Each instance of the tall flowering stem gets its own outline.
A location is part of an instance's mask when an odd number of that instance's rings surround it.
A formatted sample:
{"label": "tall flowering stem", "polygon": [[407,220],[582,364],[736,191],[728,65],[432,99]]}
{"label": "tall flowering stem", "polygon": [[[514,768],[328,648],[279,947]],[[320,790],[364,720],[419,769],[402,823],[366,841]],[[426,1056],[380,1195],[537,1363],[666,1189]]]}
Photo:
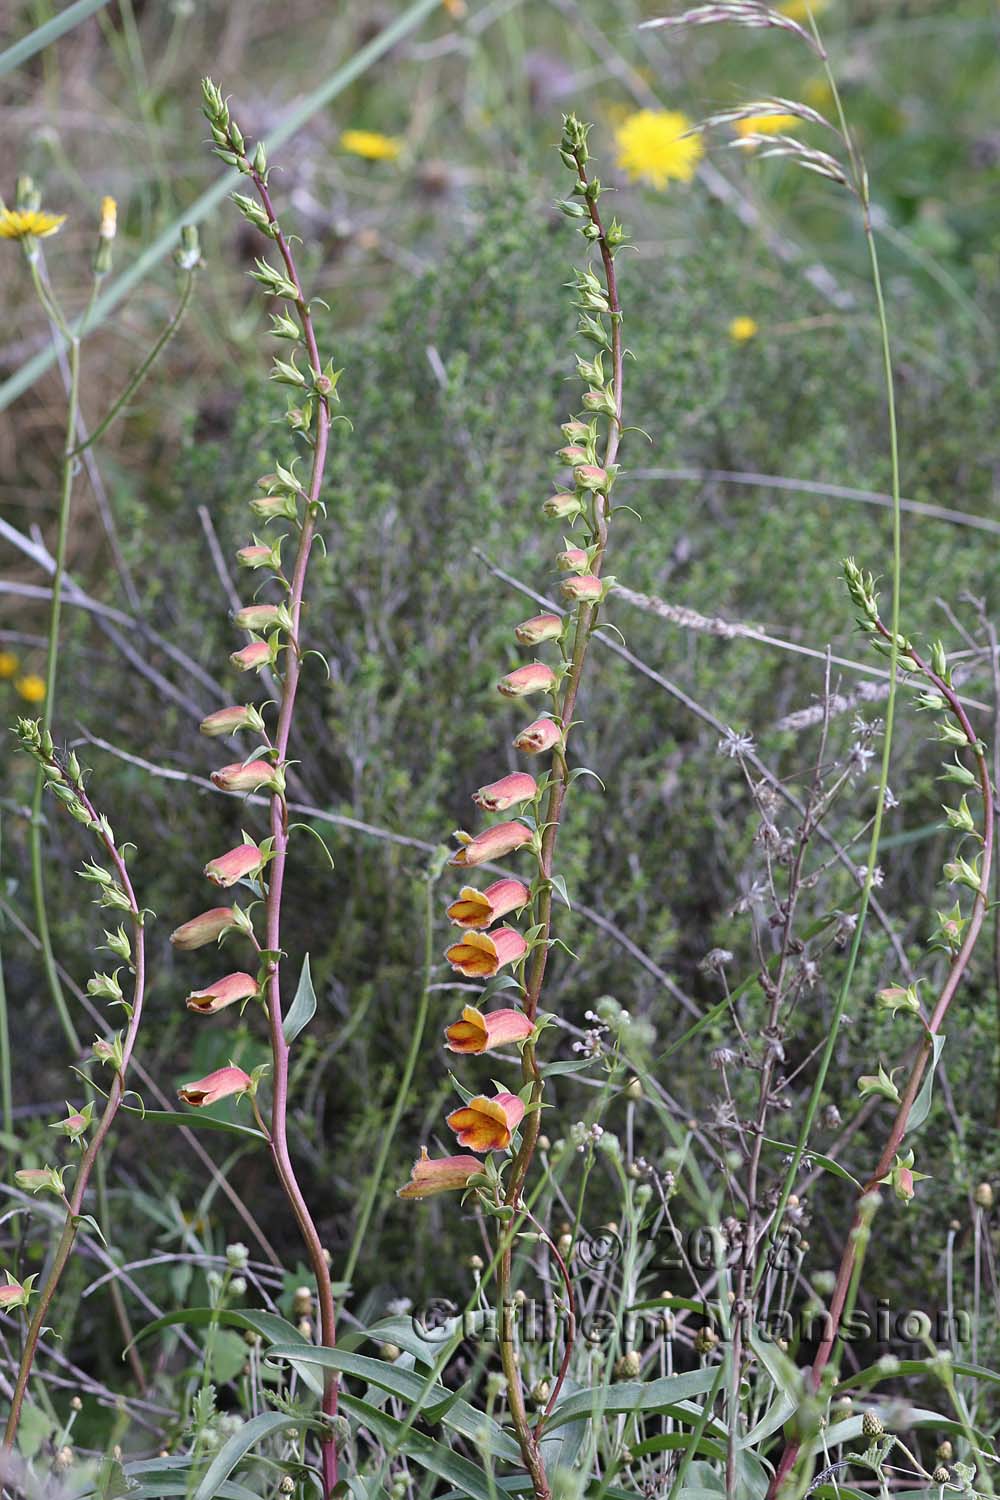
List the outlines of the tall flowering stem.
{"label": "tall flowering stem", "polygon": [[[522,647],[557,646],[560,659],[554,667],[538,660],[514,669],[497,684],[507,699],[547,695],[552,707],[517,734],[514,748],[533,759],[551,751],[551,766],[538,778],[522,770],[480,787],[471,800],[483,811],[506,816],[473,836],[460,831],[453,865],[465,870],[520,852],[533,856],[536,871],[530,887],[511,877],[485,887],[464,886],[447,907],[448,918],[461,930],[445,957],[464,977],[494,980],[520,1003],[486,1012],[469,1005],[446,1031],[447,1047],[458,1054],[480,1055],[511,1044],[521,1048],[522,1086],[518,1094],[475,1095],[447,1117],[460,1145],[478,1154],[431,1159],[424,1149],[399,1196],[418,1199],[447,1190],[475,1190],[482,1208],[498,1225],[497,1277],[501,1356],[510,1415],[536,1500],[547,1500],[551,1492],[541,1449],[541,1433],[562,1389],[570,1363],[575,1332],[575,1298],[569,1268],[541,1226],[564,1281],[567,1319],[563,1357],[547,1405],[533,1426],[528,1416],[515,1339],[511,1285],[513,1244],[524,1222],[536,1224],[523,1196],[538,1141],[544,1082],[535,1047],[545,1020],[539,1010],[553,931],[553,895],[566,893],[555,871],[556,848],[568,790],[578,772],[569,766],[568,745],[589,643],[610,584],[603,573],[622,424],[622,318],[613,258],[625,235],[617,221],[605,226],[598,208],[601,185],[589,172],[588,127],[572,116],[565,118],[560,155],[574,177],[572,194],[558,206],[600,255],[603,279],[589,265],[575,272],[576,305],[580,311],[579,333],[597,349],[590,359],[578,357],[578,373],[585,383],[582,414],[564,422],[559,462],[572,471],[572,483],[544,501],[543,513],[577,531],[555,558],[563,577],[561,592],[577,608],[570,615],[540,614],[516,626],[515,637]],[[529,924],[523,934],[512,926],[493,926],[502,918],[527,911]],[[514,977],[496,976],[510,965]]]}
{"label": "tall flowering stem", "polygon": [[[979,854],[972,862],[960,857],[945,866],[946,878],[974,891],[970,915],[963,917],[957,907],[941,916],[935,943],[950,952],[951,964],[930,1014],[922,1023],[922,1034],[904,1088],[897,1090],[890,1076],[881,1087],[897,1104],[897,1111],[876,1165],[860,1191],[853,1221],[841,1257],[822,1336],[808,1377],[811,1391],[818,1392],[837,1346],[841,1321],[854,1285],[859,1259],[866,1245],[874,1195],[881,1185],[890,1185],[901,1200],[910,1201],[919,1173],[914,1171],[912,1152],[899,1154],[928,1067],[936,1057],[936,1041],[970,961],[988,911],[995,833],[994,793],[983,742],[979,739],[952,685],[942,649],[936,645],[931,663],[924,659],[908,639],[887,627],[878,614],[872,579],[848,560],[845,566],[848,588],[859,611],[859,625],[883,651],[893,650],[903,664],[916,670],[928,685],[919,706],[947,715],[940,725],[943,742],[970,754],[975,764],[974,773],[957,762],[947,767],[943,778],[982,795],[982,834],[977,833],[964,792],[959,809],[946,809],[949,826],[980,844]],[[787,1443],[768,1493],[773,1498],[781,1494],[801,1451],[798,1440]],[[915,989],[898,986],[882,991],[883,1002],[907,1010],[918,1011]]]}
{"label": "tall flowering stem", "polygon": [[[289,836],[289,823],[284,781],[302,664],[300,633],[303,596],[321,501],[337,375],[321,361],[312,315],[288,240],[279,223],[269,191],[266,154],[261,143],[251,153],[219,90],[208,79],[203,82],[204,111],[210,124],[217,154],[247,177],[257,197],[233,196],[244,217],[274,244],[280,258],[280,268],[260,259],[254,277],[268,294],[293,310],[294,318],[275,313],[272,333],[303,350],[308,369],[298,370],[294,351],[289,361],[275,360],[273,379],[294,389],[302,404],[289,409],[288,424],[311,452],[309,478],[300,486],[292,466],[262,480],[263,495],[251,504],[263,521],[286,520],[299,532],[290,578],[280,566],[280,543],[257,542],[241,551],[240,562],[252,569],[267,565],[286,597],[282,606],[244,609],[236,622],[252,632],[255,639],[232,659],[243,670],[277,665],[283,654],[276,729],[270,737],[252,710],[241,727],[252,729],[265,743],[261,754],[271,768],[270,838],[261,845],[257,871],[263,893],[265,938],[261,946],[244,925],[260,956],[259,984],[265,1000],[272,1058],[272,1101],[268,1142],[274,1166],[305,1243],[315,1279],[323,1345],[332,1347],[336,1340],[335,1306],[328,1260],[292,1164],[287,1135],[290,1042],[285,1030],[281,988],[281,915]],[[329,1497],[338,1480],[337,1450],[332,1424],[321,1441],[324,1495]],[[321,1410],[330,1419],[337,1415],[337,1382],[333,1372],[326,1373]],[[229,884],[226,866],[208,874],[218,883]],[[240,766],[224,768],[216,777],[239,777]],[[242,770],[256,775],[256,759]],[[219,732],[206,721],[205,733]]]}
{"label": "tall flowering stem", "polygon": [[[526,968],[524,1011],[535,1022],[543,989],[552,932],[555,858],[558,836],[571,777],[567,748],[587,652],[605,587],[584,592],[578,587],[587,579],[601,580],[608,541],[611,491],[622,434],[623,345],[622,321],[614,254],[625,236],[615,220],[606,228],[599,209],[600,183],[588,173],[587,127],[571,116],[566,119],[561,149],[564,163],[576,173],[574,196],[563,205],[571,218],[585,217],[581,231],[599,249],[605,282],[601,289],[589,268],[577,277],[582,332],[599,344],[594,360],[577,362],[588,386],[585,405],[607,419],[607,431],[601,463],[579,462],[573,448],[582,448],[586,459],[593,459],[597,422],[586,423],[586,433],[576,431],[577,422],[565,425],[570,447],[561,453],[573,462],[583,519],[588,530],[585,554],[576,564],[587,571],[570,575],[562,587],[569,600],[579,596],[567,668],[554,695],[554,716],[563,734],[555,748],[537,855],[538,873],[533,915],[538,934]],[[567,1333],[567,1348],[545,1412],[533,1432],[529,1425],[513,1339],[500,1339],[510,1407],[525,1464],[531,1474],[539,1500],[549,1492],[539,1442],[546,1415],[554,1408],[569,1365],[571,1332]],[[533,1039],[522,1050],[522,1077],[532,1090],[520,1148],[513,1162],[505,1196],[506,1206],[518,1210],[537,1146],[544,1088]],[[501,1311],[509,1304],[514,1234],[506,1231],[497,1275]],[[610,352],[611,378],[604,379],[601,349]]]}
{"label": "tall flowering stem", "polygon": [[20,1185],[35,1191],[52,1191],[65,1205],[66,1216],[47,1279],[39,1295],[27,1332],[3,1438],[3,1449],[10,1449],[15,1441],[39,1340],[62,1276],[73,1250],[91,1176],[126,1092],[126,1075],[142,1019],[146,974],[144,917],[136,898],[123,853],[106,818],[97,812],[84,788],[81,770],[73,754],[63,762],[55,753],[51,733],[36,721],[20,720],[16,731],[22,747],[36,760],[44,784],[64,804],[71,817],[94,833],[112,867],[108,870],[95,864],[85,866],[82,876],[97,885],[99,905],[127,916],[131,929],[131,938],[120,925],[116,933],[107,935],[109,949],[126,963],[131,974],[131,996],[126,1000],[116,974],[95,976],[88,985],[89,992],[123,1007],[128,1025],[111,1040],[98,1042],[94,1049],[97,1060],[113,1067],[113,1077],[104,1108],[87,1143],[93,1106],[58,1123],[65,1134],[83,1150],[69,1194],[63,1188],[64,1169],[48,1168],[17,1174]]}

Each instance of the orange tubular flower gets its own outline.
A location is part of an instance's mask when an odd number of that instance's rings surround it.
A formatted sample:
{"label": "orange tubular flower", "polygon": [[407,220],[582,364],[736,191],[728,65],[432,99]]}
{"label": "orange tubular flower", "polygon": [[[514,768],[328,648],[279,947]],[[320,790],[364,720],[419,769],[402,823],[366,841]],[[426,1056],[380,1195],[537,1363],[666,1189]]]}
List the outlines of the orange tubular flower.
{"label": "orange tubular flower", "polygon": [[169,940],[174,947],[182,951],[189,951],[197,949],[214,941],[237,926],[236,915],[232,907],[220,907],[206,911],[175,929]]}
{"label": "orange tubular flower", "polygon": [[472,930],[446,951],[446,958],[453,968],[467,977],[474,978],[490,978],[501,968],[520,959],[527,951],[527,943],[515,929],[503,927],[491,934]]}
{"label": "orange tubular flower", "polygon": [[508,1149],[513,1133],[524,1117],[525,1105],[516,1095],[500,1091],[492,1099],[485,1096],[474,1096],[467,1105],[452,1112],[447,1118],[447,1124],[456,1133],[459,1144],[479,1153]]}
{"label": "orange tubular flower", "polygon": [[533,837],[529,829],[522,823],[514,821],[495,825],[484,830],[473,838],[461,831],[456,836],[462,846],[449,861],[451,865],[464,868],[471,867],[500,858],[531,842]]}
{"label": "orange tubular flower", "polygon": [[237,972],[225,976],[204,989],[192,992],[187,997],[186,1004],[189,1009],[204,1014],[212,1014],[228,1006],[243,1000],[250,999],[258,993],[257,981],[253,976],[244,972]]}
{"label": "orange tubular flower", "polygon": [[540,662],[533,662],[511,672],[497,684],[498,690],[503,696],[512,698],[526,696],[536,693],[550,691],[556,684],[556,677],[551,668]]}
{"label": "orange tubular flower", "polygon": [[462,887],[457,900],[447,908],[447,916],[458,926],[467,929],[484,929],[509,912],[524,907],[529,900],[529,889],[521,882],[512,878],[501,878],[481,892],[471,887]]}
{"label": "orange tubular flower", "polygon": [[521,731],[513,742],[513,747],[524,753],[535,754],[552,748],[561,741],[562,731],[553,719],[541,717]]}
{"label": "orange tubular flower", "polygon": [[204,868],[204,874],[214,884],[221,887],[227,887],[235,884],[241,879],[259,874],[263,866],[263,861],[260,849],[252,843],[243,843],[208,863]]}
{"label": "orange tubular flower", "polygon": [[446,1049],[465,1055],[478,1055],[502,1046],[523,1041],[534,1032],[534,1025],[524,1013],[513,1009],[501,1009],[485,1014],[472,1006],[464,1006],[460,1019],[445,1029]]}
{"label": "orange tubular flower", "polygon": [[428,1197],[445,1191],[465,1189],[469,1184],[470,1179],[482,1170],[482,1165],[475,1156],[458,1155],[435,1159],[430,1158],[425,1147],[421,1147],[420,1158],[414,1163],[409,1183],[397,1190],[397,1197],[418,1199]]}
{"label": "orange tubular flower", "polygon": [[476,805],[484,810],[494,812],[502,812],[520,804],[534,799],[538,790],[535,778],[526,773],[513,773],[480,788],[473,794],[472,799]]}
{"label": "orange tubular flower", "polygon": [[194,1107],[206,1107],[234,1094],[241,1095],[252,1087],[252,1080],[246,1072],[237,1066],[230,1065],[184,1086],[178,1091],[178,1098],[183,1102]]}

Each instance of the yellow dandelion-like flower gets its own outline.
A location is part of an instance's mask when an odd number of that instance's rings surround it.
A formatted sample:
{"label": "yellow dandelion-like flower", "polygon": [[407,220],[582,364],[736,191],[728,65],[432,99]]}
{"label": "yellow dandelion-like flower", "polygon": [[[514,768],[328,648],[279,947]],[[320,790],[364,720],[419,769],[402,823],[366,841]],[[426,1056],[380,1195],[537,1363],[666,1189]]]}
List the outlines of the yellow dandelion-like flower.
{"label": "yellow dandelion-like flower", "polygon": [[5,208],[0,211],[0,238],[22,240],[30,236],[37,238],[47,237],[55,233],[65,221],[66,215],[56,215],[37,210],[18,210]]}
{"label": "yellow dandelion-like flower", "polygon": [[787,18],[800,23],[809,21],[810,11],[813,16],[818,16],[828,8],[829,0],[786,0],[777,6],[778,12]]}
{"label": "yellow dandelion-like flower", "polygon": [[628,115],[616,129],[615,136],[618,149],[617,164],[632,180],[644,180],[657,189],[664,189],[671,179],[687,182],[691,181],[705,150],[699,135],[685,133],[691,129],[691,121],[680,111],[657,111],[645,109]]}
{"label": "yellow dandelion-like flower", "polygon": [[0,652],[0,679],[12,679],[16,674],[19,667],[19,658],[12,652],[4,650]]}
{"label": "yellow dandelion-like flower", "polygon": [[[748,116],[735,122],[735,130],[740,137],[747,137],[753,135],[772,135],[783,134],[801,124],[799,117],[785,113],[769,113]],[[753,142],[745,143],[752,146]]]}
{"label": "yellow dandelion-like flower", "polygon": [[32,703],[41,703],[46,698],[46,686],[44,680],[36,674],[26,674],[16,681],[15,688],[19,696],[27,702]]}
{"label": "yellow dandelion-like flower", "polygon": [[755,337],[758,331],[758,324],[753,318],[747,315],[740,315],[733,318],[728,325],[728,331],[731,338],[734,342],[743,343]]}
{"label": "yellow dandelion-like flower", "polygon": [[344,151],[370,161],[395,160],[399,157],[403,149],[403,142],[398,138],[378,132],[358,129],[351,129],[343,132],[340,138],[340,145]]}
{"label": "yellow dandelion-like flower", "polygon": [[115,238],[117,230],[117,202],[113,196],[104,196],[101,201],[99,233],[100,238],[107,241],[111,241]]}

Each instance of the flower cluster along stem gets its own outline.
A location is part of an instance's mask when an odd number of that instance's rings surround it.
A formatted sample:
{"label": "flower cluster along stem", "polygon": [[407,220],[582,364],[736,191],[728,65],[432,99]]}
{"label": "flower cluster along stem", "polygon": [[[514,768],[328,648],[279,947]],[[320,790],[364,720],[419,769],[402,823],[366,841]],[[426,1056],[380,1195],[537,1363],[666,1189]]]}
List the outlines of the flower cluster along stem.
{"label": "flower cluster along stem", "polygon": [[66,1201],[66,1216],[47,1279],[36,1303],[24,1344],[2,1442],[3,1449],[10,1449],[15,1440],[41,1334],[64,1271],[72,1253],[90,1179],[124,1097],[126,1076],[142,1019],[146,977],[144,914],[138,904],[122,851],[115,842],[107,821],[98,815],[78,776],[67,772],[55,758],[48,732],[25,722],[21,726],[21,741],[38,761],[41,776],[50,783],[71,790],[77,808],[85,815],[77,817],[94,831],[113,864],[117,886],[124,895],[132,929],[131,960],[133,979],[128,1023],[115,1058],[115,1070],[104,1109],[78,1165],[71,1193]]}
{"label": "flower cluster along stem", "polygon": [[[859,1254],[863,1252],[873,1195],[888,1178],[907,1129],[908,1123],[942,1026],[976,947],[989,907],[989,890],[995,838],[994,793],[985,751],[954,688],[918,652],[875,616],[873,622],[876,633],[908,658],[946,705],[965,737],[966,747],[975,758],[977,783],[983,799],[980,877],[961,945],[956,952],[928,1019],[922,1022],[923,1032],[891,1127],[876,1165],[859,1192],[857,1206],[841,1257],[820,1342],[809,1375],[810,1388],[816,1393],[839,1342],[839,1326],[854,1283]],[[772,1497],[779,1496],[798,1459],[801,1444],[795,1439],[786,1445],[768,1493]]]}
{"label": "flower cluster along stem", "polygon": [[[583,599],[576,610],[570,662],[554,712],[562,728],[562,740],[553,757],[552,779],[547,795],[541,844],[538,854],[539,891],[534,916],[540,934],[529,961],[524,1007],[528,1019],[535,1021],[545,978],[553,911],[552,877],[558,836],[571,777],[566,750],[591,635],[596,626],[599,606]],[[537,1500],[544,1500],[550,1491],[538,1443],[544,1423],[553,1408],[569,1367],[575,1334],[570,1273],[560,1258],[570,1309],[564,1353],[557,1379],[543,1415],[533,1431],[526,1413],[521,1379],[512,1336],[500,1339],[511,1414],[523,1458],[534,1483]],[[610,319],[613,408],[602,461],[605,471],[613,474],[622,434],[623,362],[622,317],[613,252],[594,194],[585,191],[581,194],[601,257]],[[521,1147],[514,1160],[504,1199],[507,1206],[519,1211],[523,1188],[530,1172],[538,1142],[544,1086],[532,1039],[522,1050],[522,1072],[525,1083],[531,1085],[531,1109],[524,1122]],[[608,540],[609,502],[606,490],[597,490],[593,497],[592,540],[588,570],[595,577],[601,577]],[[517,1217],[505,1230],[497,1280],[503,1329],[503,1310],[509,1307],[513,1249]],[[590,187],[585,142],[571,149],[580,186]]]}
{"label": "flower cluster along stem", "polygon": [[[284,369],[298,377],[309,396],[309,415],[292,423],[311,449],[310,475],[305,487],[288,495],[296,514],[302,502],[297,549],[290,578],[278,567],[274,573],[287,591],[283,627],[286,638],[283,673],[279,674],[278,722],[272,737],[261,735],[276,768],[269,808],[270,846],[261,880],[264,893],[265,971],[262,979],[270,1041],[272,1097],[268,1146],[275,1170],[305,1244],[316,1285],[322,1344],[332,1348],[336,1341],[336,1312],[329,1260],[297,1177],[288,1142],[289,1072],[290,1044],[285,1034],[281,984],[281,940],[282,906],[289,840],[289,822],[284,780],[302,666],[301,629],[302,605],[324,479],[332,420],[331,404],[336,378],[323,372],[314,322],[289,241],[281,228],[268,188],[266,157],[261,145],[251,155],[219,92],[207,79],[203,87],[206,114],[212,127],[217,153],[250,180],[261,207],[238,195],[234,198],[243,213],[277,249],[283,268],[279,273],[261,263],[264,288],[291,305],[297,318],[310,372],[301,376],[292,363]],[[334,1370],[325,1371],[321,1410],[330,1421],[321,1438],[323,1496],[329,1497],[338,1482],[337,1442],[332,1423],[338,1412],[338,1383]],[[295,326],[279,318],[280,337],[291,337]]]}

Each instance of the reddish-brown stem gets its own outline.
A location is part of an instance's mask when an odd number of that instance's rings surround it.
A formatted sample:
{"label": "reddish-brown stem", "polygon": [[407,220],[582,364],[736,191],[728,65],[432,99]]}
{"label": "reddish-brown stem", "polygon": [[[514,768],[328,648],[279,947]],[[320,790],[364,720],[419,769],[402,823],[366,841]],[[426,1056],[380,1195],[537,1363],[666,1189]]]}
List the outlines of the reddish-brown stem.
{"label": "reddish-brown stem", "polygon": [[[975,761],[984,804],[980,887],[976,892],[966,934],[928,1020],[895,1117],[877,1164],[858,1195],[859,1200],[876,1190],[890,1172],[903,1137],[938,1034],[976,946],[988,908],[988,896],[994,844],[995,826],[993,790],[985,755],[967,715],[955,692],[909,645],[906,652],[929,683],[943,697],[964,734]],[[857,1231],[862,1227],[861,1213],[856,1210],[841,1258],[821,1341],[808,1377],[812,1391],[817,1392],[839,1337],[839,1325],[851,1284],[858,1252]],[[800,1444],[796,1440],[786,1445],[769,1490],[771,1500],[779,1495],[798,1458]],[[879,619],[876,626],[882,638],[891,639],[890,633]]]}
{"label": "reddish-brown stem", "polygon": [[[570,664],[564,680],[566,689],[557,705],[564,741],[554,755],[553,774],[544,812],[544,826],[538,860],[541,885],[534,922],[541,929],[529,963],[524,1008],[530,1020],[536,1018],[545,975],[552,918],[552,873],[557,840],[570,774],[566,753],[582,672],[596,616],[594,605],[582,601],[577,610]],[[611,420],[604,458],[605,470],[615,463],[621,438],[623,353],[620,306],[613,256],[593,194],[585,198],[591,222],[598,230],[597,242],[603,263],[611,322],[611,352],[615,413]],[[530,1429],[513,1339],[501,1339],[501,1351],[512,1421],[537,1500],[548,1500],[550,1489],[538,1441],[548,1408],[534,1432]],[[541,1076],[531,1041],[523,1049],[522,1066],[525,1083],[531,1083],[534,1108],[525,1118],[521,1146],[513,1162],[505,1203],[518,1209],[537,1145],[540,1128]],[[594,499],[595,549],[590,566],[591,574],[600,577],[608,539],[607,495],[598,492]],[[509,1300],[512,1263],[513,1226],[506,1227],[497,1278],[502,1313]],[[571,1317],[556,1392],[561,1388],[572,1355],[576,1319]],[[587,183],[586,168],[581,153],[576,154],[580,182]],[[563,1266],[568,1286],[569,1269]]]}
{"label": "reddish-brown stem", "polygon": [[[289,1074],[289,1047],[284,1034],[280,980],[281,908],[288,844],[288,819],[284,795],[276,792],[271,798],[270,821],[273,854],[269,863],[266,896],[266,947],[273,955],[267,986],[267,1006],[271,1048],[273,1092],[269,1149],[280,1181],[302,1235],[316,1281],[322,1343],[332,1348],[336,1341],[336,1317],[329,1264],[314,1221],[299,1184],[288,1147],[287,1128]],[[301,669],[300,620],[305,582],[315,530],[315,513],[323,482],[331,421],[328,400],[318,397],[313,457],[300,536],[290,586],[288,605],[292,621],[273,747],[278,766],[286,764]],[[265,180],[247,161],[248,171],[274,232],[273,237],[289,279],[297,293],[296,308],[314,378],[322,372],[313,323],[290,246],[279,226]],[[331,1429],[321,1440],[324,1498],[328,1500],[339,1479],[336,1439]],[[338,1411],[338,1387],[335,1372],[326,1371],[321,1411],[332,1420]]]}
{"label": "reddish-brown stem", "polygon": [[[66,1217],[47,1280],[40,1294],[27,1332],[2,1444],[4,1450],[10,1449],[16,1437],[24,1401],[40,1338],[48,1312],[73,1249],[77,1233],[77,1221],[82,1212],[88,1184],[99,1154],[113,1124],[125,1093],[125,1077],[142,1017],[145,982],[145,956],[143,920],[122,854],[102,826],[99,836],[114,864],[118,880],[129,901],[134,941],[132,1010],[122,1043],[121,1066],[115,1073],[105,1107],[91,1140],[81,1158],[67,1206]],[[82,787],[74,783],[74,791],[93,821],[97,823],[97,814]]]}

